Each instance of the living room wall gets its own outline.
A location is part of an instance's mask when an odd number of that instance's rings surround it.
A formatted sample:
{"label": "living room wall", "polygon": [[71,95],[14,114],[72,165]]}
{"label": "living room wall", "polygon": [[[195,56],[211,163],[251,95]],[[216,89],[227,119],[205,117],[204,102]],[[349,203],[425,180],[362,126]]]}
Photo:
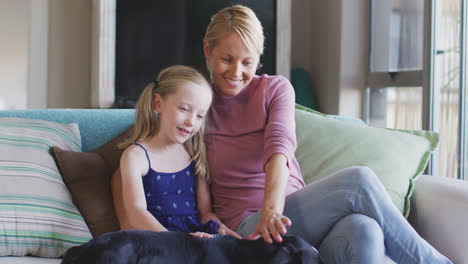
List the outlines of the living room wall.
{"label": "living room wall", "polygon": [[[337,114],[361,117],[362,111],[362,97],[366,81],[368,49],[368,10],[369,0],[337,0],[321,1],[295,0],[291,2],[292,14],[291,61],[292,67],[301,67],[307,70],[321,111],[328,114]],[[90,107],[91,59],[90,41],[91,37],[91,7],[95,0],[42,0],[48,2],[49,7],[48,70],[47,77],[48,81],[47,106],[52,108],[65,107],[72,107],[77,108]]]}
{"label": "living room wall", "polygon": [[50,108],[83,108],[90,107],[90,65],[91,53],[90,49],[91,27],[91,0],[49,0],[49,27],[48,78],[48,87],[47,106]]}
{"label": "living room wall", "polygon": [[329,114],[335,114],[358,117],[362,117],[363,95],[366,83],[368,64],[368,15],[369,0],[335,0],[323,1],[293,0],[292,5],[292,51],[291,64],[292,68],[304,68],[308,72],[320,111]]}
{"label": "living room wall", "polygon": [[[29,18],[28,13],[29,3],[23,0],[0,1],[0,54],[0,109],[22,108],[26,106],[26,96],[25,96],[27,84],[28,40]],[[10,27],[14,24],[14,28]]]}

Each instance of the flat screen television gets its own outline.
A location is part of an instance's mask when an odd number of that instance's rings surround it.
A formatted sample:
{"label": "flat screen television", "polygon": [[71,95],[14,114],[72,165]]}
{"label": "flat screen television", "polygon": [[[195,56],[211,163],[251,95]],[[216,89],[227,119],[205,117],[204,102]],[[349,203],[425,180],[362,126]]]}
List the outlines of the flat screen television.
{"label": "flat screen television", "polygon": [[236,1],[216,0],[117,0],[116,25],[116,52],[115,107],[124,108],[133,108],[141,92],[147,84],[155,80],[159,72],[166,67],[179,64],[191,66],[199,70],[208,77],[203,54],[203,37],[211,16],[224,7],[236,4],[241,4],[249,7],[256,13],[264,28],[265,40],[265,49],[261,61],[262,66],[256,74],[275,74],[276,10],[276,0],[240,0]]}

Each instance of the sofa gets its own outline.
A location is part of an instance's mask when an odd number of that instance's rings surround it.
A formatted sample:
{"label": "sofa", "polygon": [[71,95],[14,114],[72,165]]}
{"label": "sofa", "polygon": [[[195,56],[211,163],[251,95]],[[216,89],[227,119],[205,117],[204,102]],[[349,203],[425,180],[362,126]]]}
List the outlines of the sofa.
{"label": "sofa", "polygon": [[[100,195],[110,191],[110,181],[109,176],[118,164],[117,138],[129,132],[134,121],[134,110],[126,109],[39,109],[35,110],[0,110],[0,143],[3,155],[1,160],[10,158],[7,165],[0,163],[0,198],[0,254],[0,263],[60,263],[60,256],[68,247],[82,243],[99,234],[115,230],[119,226],[115,222],[115,215],[109,217],[112,201],[102,201],[97,198],[81,198],[76,185],[81,185],[81,190],[97,188],[93,182],[103,174],[100,187],[91,195]],[[432,152],[437,147],[438,135],[427,131],[402,131],[371,127],[356,119],[325,115],[297,105],[296,110],[296,129],[298,144],[296,155],[307,184],[343,167],[355,165],[369,166],[380,177],[395,204],[420,235],[456,264],[468,263],[468,225],[468,182],[440,177],[425,175],[424,170]],[[11,209],[15,204],[16,191],[30,190],[35,192],[44,187],[32,177],[44,177],[35,175],[37,169],[32,169],[19,173],[12,164],[19,160],[27,159],[31,154],[36,162],[57,162],[47,175],[53,175],[54,170],[63,177],[55,176],[52,184],[60,190],[47,190],[44,195],[50,195],[57,191],[65,199],[60,206],[68,205],[65,216],[72,220],[63,221],[63,225],[73,224],[73,228],[63,228],[65,232],[76,228],[76,233],[68,234],[69,239],[61,238],[55,229],[50,231],[57,246],[45,246],[39,242],[30,241],[26,249],[11,242],[13,238],[22,241],[30,239],[44,239],[27,235],[21,236],[22,216],[8,214],[20,214],[23,207],[36,214],[44,208],[51,210],[49,206],[43,206],[38,200],[17,201],[20,207]],[[36,137],[30,142],[43,145],[19,146],[25,148],[30,147],[33,154],[19,151],[18,157],[13,147],[24,142],[20,133],[29,133]],[[92,160],[78,162],[79,155],[101,159],[106,169],[90,178],[95,165]],[[49,132],[66,139],[45,144]],[[16,220],[11,227],[2,217],[7,216]],[[27,173],[31,173],[26,180],[19,180]],[[66,168],[66,162],[75,164]],[[114,157],[105,156],[110,151]],[[39,123],[34,120],[42,120],[46,123]],[[79,177],[88,177],[86,182]],[[57,125],[71,123],[75,125]],[[31,133],[26,129],[35,129]],[[61,146],[52,148],[56,144]]]}

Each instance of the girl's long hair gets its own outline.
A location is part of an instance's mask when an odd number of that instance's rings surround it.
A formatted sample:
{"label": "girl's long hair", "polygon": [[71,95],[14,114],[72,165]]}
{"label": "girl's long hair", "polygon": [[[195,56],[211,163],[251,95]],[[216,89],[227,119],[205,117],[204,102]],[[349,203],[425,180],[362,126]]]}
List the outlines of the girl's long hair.
{"label": "girl's long hair", "polygon": [[[187,66],[178,65],[169,67],[161,71],[157,78],[157,82],[153,82],[147,85],[140,96],[136,106],[135,127],[134,134],[126,141],[119,145],[120,148],[125,148],[134,142],[144,140],[149,137],[155,136],[159,131],[159,119],[156,113],[153,101],[156,93],[160,95],[163,100],[169,95],[176,93],[179,87],[187,83],[196,84],[191,87],[200,87],[205,88],[212,92],[211,87],[204,77],[196,70]],[[205,131],[205,120],[197,133],[184,143],[185,148],[195,163],[195,172],[200,180],[210,181],[210,176],[208,168],[208,164],[206,154],[206,146],[204,141]]]}

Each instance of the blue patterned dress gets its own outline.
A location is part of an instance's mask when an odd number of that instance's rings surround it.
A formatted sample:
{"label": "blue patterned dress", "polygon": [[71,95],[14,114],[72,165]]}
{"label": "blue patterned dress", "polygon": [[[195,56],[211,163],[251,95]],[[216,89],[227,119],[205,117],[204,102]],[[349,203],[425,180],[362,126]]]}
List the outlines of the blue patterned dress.
{"label": "blue patterned dress", "polygon": [[189,233],[199,231],[214,234],[218,234],[218,223],[211,220],[204,224],[199,221],[199,214],[196,203],[195,182],[196,177],[195,173],[195,164],[193,161],[184,169],[180,171],[172,173],[166,173],[158,172],[152,169],[150,160],[146,149],[138,143],[134,143],[142,148],[145,152],[149,165],[149,169],[146,175],[142,178],[148,211],[165,227],[171,231],[180,231]]}

